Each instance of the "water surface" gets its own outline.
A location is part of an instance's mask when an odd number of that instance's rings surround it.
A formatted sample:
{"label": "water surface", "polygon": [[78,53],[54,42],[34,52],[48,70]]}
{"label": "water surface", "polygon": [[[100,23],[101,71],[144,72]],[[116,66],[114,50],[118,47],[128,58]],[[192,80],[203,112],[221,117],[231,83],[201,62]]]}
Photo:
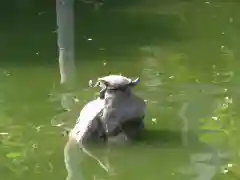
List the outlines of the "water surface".
{"label": "water surface", "polygon": [[[19,3],[13,5],[6,3],[6,6],[13,6],[11,13],[3,11],[6,21],[0,27],[1,48],[0,53],[0,135],[1,145],[0,152],[1,156],[0,177],[5,180],[46,179],[56,180],[69,178],[69,180],[82,179],[129,179],[208,180],[236,180],[240,178],[239,159],[239,116],[238,106],[240,77],[238,57],[240,44],[239,17],[239,3],[228,1],[211,1],[207,2],[199,1],[179,1],[168,2],[162,1],[107,2],[97,10],[90,5],[76,2],[76,57],[78,76],[76,87],[71,93],[79,99],[79,103],[75,104],[72,112],[63,112],[60,101],[62,92],[59,88],[59,73],[57,61],[57,56],[55,14],[54,4],[27,1],[23,4]],[[115,174],[105,172],[95,160],[80,153],[76,147],[65,148],[65,154],[69,155],[70,160],[67,165],[64,162],[64,148],[67,142],[67,138],[61,135],[62,129],[52,125],[64,122],[71,128],[83,104],[94,98],[97,91],[87,88],[88,80],[111,73],[119,73],[131,77],[141,76],[141,84],[134,91],[147,100],[146,131],[139,142],[131,146],[95,147],[91,150],[102,162],[109,163]],[[70,172],[66,172],[66,166],[70,167]],[[81,164],[76,163],[81,160]]]}

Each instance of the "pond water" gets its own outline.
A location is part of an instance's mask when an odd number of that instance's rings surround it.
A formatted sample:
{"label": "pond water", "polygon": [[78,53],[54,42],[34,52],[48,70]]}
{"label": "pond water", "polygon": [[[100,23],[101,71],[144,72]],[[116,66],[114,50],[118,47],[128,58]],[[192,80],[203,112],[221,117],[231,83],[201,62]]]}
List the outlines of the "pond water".
{"label": "pond water", "polygon": [[[0,179],[4,180],[49,179],[57,180],[61,179],[76,180],[130,179],[205,180],[236,180],[240,178],[240,131],[240,116],[238,107],[240,78],[239,62],[240,32],[240,20],[239,3],[231,1],[158,1],[154,0],[144,1],[107,1],[98,9],[91,4],[76,2],[76,59],[78,79],[75,89],[71,93],[80,101],[72,105],[72,111],[68,112],[63,111],[61,105],[61,95],[68,95],[59,88],[59,73],[57,57],[55,10],[54,3],[47,1],[37,2],[26,1],[9,1],[1,11],[4,22],[0,27],[0,59],[0,175]],[[88,89],[88,80],[103,76],[109,73],[121,73],[126,76],[133,77],[141,76],[141,82],[134,91],[140,96],[147,100],[146,130],[139,141],[130,146],[95,147],[91,150],[101,161],[110,166],[111,172],[107,173],[99,165],[97,161],[79,152],[76,146],[70,144],[66,146],[67,138],[61,135],[64,130],[54,125],[64,123],[72,127],[84,103],[94,98],[97,89]],[[7,7],[12,7],[10,12],[6,11]]]}

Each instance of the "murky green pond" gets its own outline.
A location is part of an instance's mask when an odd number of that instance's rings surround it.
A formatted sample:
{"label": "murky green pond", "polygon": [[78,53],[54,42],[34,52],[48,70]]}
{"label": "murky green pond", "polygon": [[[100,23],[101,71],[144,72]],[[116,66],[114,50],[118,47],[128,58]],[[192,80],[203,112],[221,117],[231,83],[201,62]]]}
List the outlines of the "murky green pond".
{"label": "murky green pond", "polygon": [[[92,179],[96,180],[111,179],[118,180],[129,179],[147,180],[240,180],[240,120],[239,108],[240,90],[239,50],[240,44],[240,4],[235,1],[170,1],[106,1],[102,7],[95,11],[91,4],[76,3],[76,56],[78,76],[78,82],[72,93],[80,100],[74,105],[72,112],[63,112],[61,106],[61,98],[62,92],[59,87],[59,74],[57,56],[55,14],[54,3],[49,1],[41,2],[23,1],[10,1],[2,9],[0,32],[0,159],[0,180],[9,180],[47,179],[56,180],[63,179],[73,180]],[[66,147],[64,156],[64,148],[68,139],[62,135],[62,129],[53,125],[64,122],[71,128],[82,106],[94,97],[97,90],[88,88],[88,80],[110,73],[119,73],[132,77],[140,76],[142,81],[134,91],[147,100],[146,130],[140,141],[130,146],[98,147],[93,148],[92,152],[103,162],[111,167],[111,173],[105,172],[99,165],[97,161],[81,153],[74,147]],[[3,10],[10,6],[11,11]],[[65,161],[67,155],[69,160]]]}

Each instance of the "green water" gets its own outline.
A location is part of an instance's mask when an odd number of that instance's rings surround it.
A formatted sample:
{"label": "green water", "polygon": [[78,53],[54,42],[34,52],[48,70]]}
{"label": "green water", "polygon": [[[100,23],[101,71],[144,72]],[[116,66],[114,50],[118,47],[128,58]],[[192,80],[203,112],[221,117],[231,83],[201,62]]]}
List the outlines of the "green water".
{"label": "green water", "polygon": [[[96,12],[92,6],[76,2],[76,57],[78,77],[78,82],[75,89],[72,93],[79,99],[79,103],[75,105],[72,112],[61,112],[59,81],[59,73],[57,61],[57,56],[55,14],[54,3],[33,2],[25,0],[23,4],[12,1],[2,7],[0,34],[0,139],[0,180],[11,180],[50,179],[55,180],[66,179],[69,173],[74,180],[86,179],[147,180],[235,180],[240,179],[240,143],[239,120],[240,116],[238,107],[240,78],[239,62],[240,32],[240,3],[228,1],[212,1],[206,2],[194,0],[190,1],[132,1],[108,1]],[[101,161],[109,163],[114,173],[106,173],[95,160],[80,153],[76,153],[76,149],[68,147],[68,153],[71,158],[71,172],[66,171],[64,160],[64,148],[68,138],[61,136],[62,129],[51,124],[64,122],[71,127],[84,103],[92,99],[96,91],[87,89],[88,80],[110,73],[119,73],[132,77],[141,76],[141,83],[134,91],[148,101],[146,121],[146,131],[139,142],[131,146],[100,147],[91,149]],[[81,159],[82,163],[75,167],[75,159]],[[7,11],[7,6],[11,11]]]}

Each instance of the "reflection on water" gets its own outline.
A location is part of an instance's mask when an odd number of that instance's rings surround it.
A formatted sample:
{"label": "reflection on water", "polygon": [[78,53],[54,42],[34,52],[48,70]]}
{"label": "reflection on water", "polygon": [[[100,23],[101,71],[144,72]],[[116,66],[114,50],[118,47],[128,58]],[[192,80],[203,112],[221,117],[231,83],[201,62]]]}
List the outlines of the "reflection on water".
{"label": "reflection on water", "polygon": [[[142,179],[197,180],[240,179],[239,162],[239,130],[240,125],[239,116],[239,65],[238,60],[240,43],[239,36],[239,3],[214,1],[205,2],[195,1],[184,2],[180,0],[172,2],[151,0],[147,1],[107,1],[97,10],[92,10],[92,5],[84,4],[77,2],[76,39],[78,82],[73,92],[63,92],[55,86],[59,81],[59,72],[56,59],[55,6],[47,1],[24,1],[23,3],[6,1],[3,11],[5,20],[0,29],[1,38],[0,49],[1,58],[0,79],[0,175],[4,180],[47,179],[66,179],[70,180],[91,179]],[[76,143],[68,141],[66,137],[61,135],[63,130],[73,127],[80,110],[85,103],[95,97],[96,90],[87,88],[89,80],[110,73],[121,73],[130,77],[140,76],[142,81],[135,91],[147,101],[146,130],[139,141],[130,146],[91,147],[91,152],[105,164],[110,164],[115,174],[109,174],[100,167],[97,161],[83,153]],[[5,13],[4,9],[12,10]]]}
{"label": "reflection on water", "polygon": [[83,155],[80,151],[80,148],[77,142],[72,141],[68,141],[65,146],[64,149],[64,159],[65,165],[67,172],[67,176],[66,180],[82,180],[84,179],[81,171],[81,167],[80,164],[82,160],[81,161]]}
{"label": "reflection on water", "polygon": [[180,169],[179,172],[186,175],[193,176],[194,176],[193,180],[209,180],[213,179],[216,175],[218,173],[222,173],[223,167],[226,165],[222,163],[222,162],[225,157],[226,160],[227,156],[228,155],[223,154],[223,155],[218,152],[214,151],[213,152],[205,153],[192,154],[190,158],[190,161],[188,165]]}

